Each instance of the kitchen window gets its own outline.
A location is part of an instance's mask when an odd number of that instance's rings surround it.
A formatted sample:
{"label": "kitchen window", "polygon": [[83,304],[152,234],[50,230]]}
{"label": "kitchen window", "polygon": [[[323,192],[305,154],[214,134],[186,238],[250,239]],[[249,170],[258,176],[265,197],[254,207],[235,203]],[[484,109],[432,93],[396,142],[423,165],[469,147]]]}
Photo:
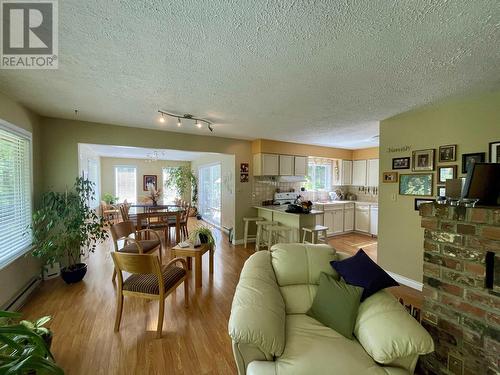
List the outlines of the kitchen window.
{"label": "kitchen window", "polygon": [[28,251],[32,242],[31,232],[27,232],[27,228],[31,224],[32,210],[31,134],[12,125],[0,122],[0,269]]}
{"label": "kitchen window", "polygon": [[132,166],[115,166],[115,195],[121,203],[126,200],[130,203],[135,203],[137,198],[137,188],[136,167]]}
{"label": "kitchen window", "polygon": [[308,158],[308,171],[306,187],[308,190],[319,191],[330,191],[332,186],[332,160],[328,159],[318,158]]}

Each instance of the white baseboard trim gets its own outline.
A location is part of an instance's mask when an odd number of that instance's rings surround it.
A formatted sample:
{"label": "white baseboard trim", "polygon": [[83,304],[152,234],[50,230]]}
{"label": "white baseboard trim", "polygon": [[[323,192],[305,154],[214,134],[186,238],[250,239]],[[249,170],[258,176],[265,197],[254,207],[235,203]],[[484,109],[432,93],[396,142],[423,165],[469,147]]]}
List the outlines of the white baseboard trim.
{"label": "white baseboard trim", "polygon": [[26,302],[28,298],[41,283],[40,277],[36,276],[31,279],[16,295],[3,306],[2,305],[1,310],[18,311]]}
{"label": "white baseboard trim", "polygon": [[401,284],[417,290],[422,291],[423,287],[423,283],[414,280],[398,274],[385,270],[387,273],[399,283]]}
{"label": "white baseboard trim", "polygon": [[[242,245],[244,244],[244,240],[242,239],[238,239],[240,240],[233,239],[233,245]],[[255,239],[249,239],[248,238],[247,243],[255,243]]]}

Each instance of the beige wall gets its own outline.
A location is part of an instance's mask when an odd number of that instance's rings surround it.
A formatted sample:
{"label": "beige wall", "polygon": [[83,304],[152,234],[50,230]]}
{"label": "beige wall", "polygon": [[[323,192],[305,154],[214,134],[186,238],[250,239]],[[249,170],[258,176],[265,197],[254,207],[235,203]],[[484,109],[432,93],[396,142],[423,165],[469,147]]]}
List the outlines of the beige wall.
{"label": "beige wall", "polygon": [[375,159],[379,158],[379,147],[373,147],[371,148],[367,148],[355,150],[353,150],[352,159],[353,160]]}
{"label": "beige wall", "polygon": [[306,156],[324,157],[327,158],[352,160],[353,152],[352,150],[319,146],[286,142],[277,141],[262,139],[252,141],[252,153],[265,153],[286,154]]}
{"label": "beige wall", "polygon": [[[116,145],[194,151],[214,152],[235,155],[235,167],[241,163],[252,163],[251,145],[249,141],[218,137],[207,135],[192,135],[156,130],[143,129],[69,120],[48,118],[42,118],[41,123],[43,129],[41,141],[44,152],[42,156],[43,169],[42,182],[44,188],[50,186],[57,190],[62,189],[72,184],[78,170],[77,143],[82,143]],[[241,239],[243,234],[242,221],[244,216],[256,215],[251,206],[251,181],[247,183],[240,183],[238,178],[235,182],[235,218],[236,238]]]}
{"label": "beige wall", "polygon": [[[137,169],[137,198],[139,200],[145,196],[147,192],[143,190],[143,175],[157,175],[158,187],[163,191],[162,181],[163,177],[162,172],[163,168],[172,167],[178,167],[184,165],[190,165],[190,161],[169,161],[161,160],[154,162],[148,162],[144,159],[122,158],[118,158],[100,157],[101,179],[101,196],[106,193],[116,194],[115,189],[115,181],[114,166],[135,166]],[[190,202],[190,191],[182,198]]]}
{"label": "beige wall", "polygon": [[[500,92],[496,92],[452,100],[418,110],[405,113],[380,122],[380,173],[392,170],[392,158],[410,156],[412,151],[431,148],[438,149],[439,145],[458,144],[457,162],[448,165],[457,164],[460,175],[462,153],[488,152],[488,142],[500,141]],[[417,281],[422,282],[423,252],[423,231],[420,227],[419,213],[414,210],[414,197],[398,195],[398,184],[381,183],[379,194],[379,231],[378,262],[385,269]],[[411,147],[409,151],[392,153],[387,149],[407,146]],[[403,173],[411,173],[409,169]],[[434,185],[434,196],[436,190]]]}
{"label": "beige wall", "polygon": [[[40,176],[39,137],[39,118],[19,104],[13,101],[0,93],[0,119],[1,119],[26,130],[32,132],[33,154],[33,179],[35,202],[39,191]],[[39,263],[36,259],[29,256],[22,256],[6,267],[0,270],[0,308],[13,297],[30,282],[30,280],[40,272],[40,267]]]}
{"label": "beige wall", "polygon": [[222,180],[221,193],[221,227],[230,228],[234,227],[235,223],[235,155],[226,155],[222,154],[216,155],[212,154],[208,154],[192,161],[191,165],[193,170],[198,177],[199,181],[199,168],[204,165],[217,163],[221,163],[221,176]]}

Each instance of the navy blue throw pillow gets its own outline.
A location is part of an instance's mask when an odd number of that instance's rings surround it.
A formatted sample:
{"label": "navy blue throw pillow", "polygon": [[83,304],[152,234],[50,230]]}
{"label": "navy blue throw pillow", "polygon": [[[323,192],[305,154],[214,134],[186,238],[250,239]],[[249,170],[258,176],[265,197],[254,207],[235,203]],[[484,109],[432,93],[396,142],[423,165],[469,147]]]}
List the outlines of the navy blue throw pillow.
{"label": "navy blue throw pillow", "polygon": [[385,288],[394,286],[398,286],[400,285],[379,266],[361,249],[353,256],[340,261],[331,261],[330,264],[344,279],[346,283],[364,288],[361,300],[362,301],[379,291]]}

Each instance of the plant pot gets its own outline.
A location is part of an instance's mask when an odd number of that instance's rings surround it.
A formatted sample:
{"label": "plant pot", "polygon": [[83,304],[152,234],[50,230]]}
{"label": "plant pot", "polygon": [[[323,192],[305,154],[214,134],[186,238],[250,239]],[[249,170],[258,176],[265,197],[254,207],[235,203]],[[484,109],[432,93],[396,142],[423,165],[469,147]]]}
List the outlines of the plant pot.
{"label": "plant pot", "polygon": [[50,350],[52,342],[53,336],[52,332],[47,333],[49,334],[42,334],[41,336],[45,343],[48,349]]}
{"label": "plant pot", "polygon": [[201,233],[198,235],[201,243],[204,244],[208,243],[208,236],[207,236],[204,234]]}
{"label": "plant pot", "polygon": [[81,281],[85,275],[87,271],[87,265],[84,263],[79,263],[72,267],[73,268],[67,267],[61,269],[61,276],[66,283],[69,284],[76,283]]}
{"label": "plant pot", "polygon": [[191,207],[189,213],[189,217],[193,217],[197,216],[198,212],[197,208],[195,207]]}
{"label": "plant pot", "polygon": [[197,220],[201,220],[202,219],[202,215],[201,214],[197,214],[196,216]]}

